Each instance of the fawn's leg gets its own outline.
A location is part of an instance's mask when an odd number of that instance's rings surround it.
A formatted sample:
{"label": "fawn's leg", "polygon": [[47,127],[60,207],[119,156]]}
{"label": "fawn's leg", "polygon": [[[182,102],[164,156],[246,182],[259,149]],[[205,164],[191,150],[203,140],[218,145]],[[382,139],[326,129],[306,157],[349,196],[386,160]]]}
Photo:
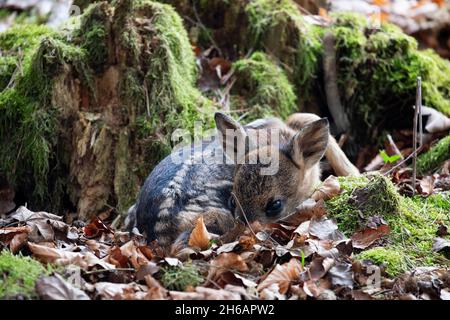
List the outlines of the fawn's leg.
{"label": "fawn's leg", "polygon": [[[331,166],[338,176],[359,175],[359,170],[353,165],[339,146],[334,137],[330,135],[327,149],[325,155]],[[314,114],[308,113],[295,113],[288,118],[286,122],[287,125],[294,130],[298,131],[310,123],[321,119],[320,117]]]}

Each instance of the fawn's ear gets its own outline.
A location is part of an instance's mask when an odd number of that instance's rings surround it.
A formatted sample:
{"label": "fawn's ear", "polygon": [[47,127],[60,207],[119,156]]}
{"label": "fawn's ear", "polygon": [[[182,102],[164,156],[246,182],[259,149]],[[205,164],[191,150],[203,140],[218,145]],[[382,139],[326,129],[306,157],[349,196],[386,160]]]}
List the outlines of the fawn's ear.
{"label": "fawn's ear", "polygon": [[327,148],[329,137],[329,124],[327,119],[323,118],[308,125],[299,131],[292,139],[288,150],[292,159],[297,166],[307,168],[311,167],[321,160]]}
{"label": "fawn's ear", "polygon": [[245,155],[246,143],[247,134],[243,126],[238,122],[233,119],[229,116],[218,111],[215,115],[215,120],[216,126],[218,130],[218,136],[221,141],[223,149],[229,158],[235,160],[235,156],[241,157]]}

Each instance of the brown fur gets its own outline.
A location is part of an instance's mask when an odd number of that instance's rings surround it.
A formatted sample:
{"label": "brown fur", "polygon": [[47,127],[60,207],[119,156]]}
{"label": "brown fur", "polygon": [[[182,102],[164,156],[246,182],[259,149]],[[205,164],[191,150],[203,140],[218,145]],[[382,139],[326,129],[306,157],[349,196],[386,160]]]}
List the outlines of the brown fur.
{"label": "brown fur", "polygon": [[[294,114],[284,123],[278,119],[261,119],[244,126],[225,114],[217,113],[215,117],[219,141],[214,141],[215,146],[221,143],[228,158],[235,159],[234,163],[193,164],[189,161],[174,164],[170,156],[159,163],[149,176],[143,186],[137,204],[130,209],[130,230],[135,226],[147,234],[149,242],[156,239],[164,246],[168,246],[180,235],[184,236],[192,230],[199,216],[203,216],[208,231],[218,234],[223,234],[232,228],[236,216],[249,221],[271,222],[292,213],[299,204],[309,197],[320,182],[320,160],[325,155],[336,173],[340,175],[359,174],[358,170],[352,165],[329,132],[328,121],[312,114]],[[268,164],[263,161],[265,155],[268,161],[277,159],[277,170],[267,175],[260,170],[268,168]],[[272,132],[277,134],[272,141]],[[249,160],[260,160],[252,164]],[[233,206],[231,199],[235,199]]]}

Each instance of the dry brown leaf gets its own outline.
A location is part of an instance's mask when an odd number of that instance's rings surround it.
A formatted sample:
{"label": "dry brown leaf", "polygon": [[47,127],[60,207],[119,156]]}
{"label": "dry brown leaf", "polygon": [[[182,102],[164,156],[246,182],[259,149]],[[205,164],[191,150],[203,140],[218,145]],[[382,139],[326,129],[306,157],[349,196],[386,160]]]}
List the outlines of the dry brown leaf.
{"label": "dry brown leaf", "polygon": [[297,211],[279,220],[280,223],[292,225],[297,226],[303,222],[310,220],[313,218],[319,218],[326,215],[325,205],[323,200],[316,201],[312,199],[307,199],[295,209]]}
{"label": "dry brown leaf", "polygon": [[169,294],[174,300],[241,300],[241,296],[239,294],[221,289],[214,289],[202,287],[196,287],[194,292],[188,292],[170,291]]}
{"label": "dry brown leaf", "polygon": [[105,282],[99,282],[94,284],[95,291],[101,298],[111,300],[115,299],[134,300],[141,300],[146,298],[147,294],[147,286],[138,284],[133,282],[128,284]]}
{"label": "dry brown leaf", "polygon": [[351,237],[353,247],[359,249],[365,249],[371,245],[377,240],[390,233],[390,226],[382,224],[375,229],[371,228],[367,228],[357,232]]}
{"label": "dry brown leaf", "polygon": [[28,233],[24,233],[19,233],[15,235],[14,236],[10,243],[10,251],[15,254],[16,253],[27,243],[28,239]]}
{"label": "dry brown leaf", "polygon": [[134,241],[130,241],[120,247],[121,254],[127,258],[128,258],[132,266],[137,270],[140,266],[145,265],[149,262],[149,261],[145,255],[140,251]]}
{"label": "dry brown leaf", "polygon": [[75,252],[65,251],[61,249],[51,248],[47,246],[39,245],[34,243],[28,242],[28,246],[32,253],[34,257],[43,262],[48,263],[53,263],[59,265],[67,265],[72,264],[76,265],[85,270],[96,265],[108,270],[115,269],[115,266],[100,259],[90,252]]}
{"label": "dry brown leaf", "polygon": [[53,241],[55,236],[54,228],[61,231],[66,232],[69,226],[62,221],[62,217],[50,213],[44,212],[33,212],[21,205],[11,217],[25,224],[30,227],[29,238],[33,241],[37,242],[46,241]]}
{"label": "dry brown leaf", "polygon": [[338,231],[338,227],[335,221],[326,218],[322,218],[320,219],[315,219],[311,220],[309,227],[309,231],[310,235],[314,236],[321,240],[326,240],[331,239],[335,240],[334,238],[334,234]]}
{"label": "dry brown leaf", "polygon": [[209,233],[208,232],[204,223],[203,216],[200,216],[197,221],[195,227],[191,233],[188,243],[190,247],[195,248],[202,250],[205,250],[209,248],[211,238]]}
{"label": "dry brown leaf", "polygon": [[425,176],[419,181],[420,193],[426,196],[433,194],[434,189],[434,185],[435,179],[433,176]]}
{"label": "dry brown leaf", "polygon": [[86,293],[69,283],[58,274],[53,275],[55,276],[43,277],[37,280],[36,285],[36,290],[40,297],[44,300],[90,300],[89,296],[86,295]]}
{"label": "dry brown leaf", "polygon": [[119,247],[115,247],[111,249],[110,254],[108,257],[108,261],[113,264],[117,267],[120,268],[124,268],[128,267],[128,258],[122,254],[121,250]]}
{"label": "dry brown leaf", "polygon": [[3,244],[8,245],[16,235],[21,234],[23,233],[28,234],[30,230],[30,228],[26,226],[21,226],[23,227],[9,227],[1,228],[0,231],[0,242],[5,243]]}
{"label": "dry brown leaf", "polygon": [[223,272],[228,271],[237,271],[244,272],[248,271],[248,267],[246,263],[241,256],[232,252],[227,253],[223,253],[210,262],[212,274],[217,275]]}
{"label": "dry brown leaf", "polygon": [[311,280],[315,281],[320,279],[325,276],[325,275],[335,263],[335,259],[331,258],[316,257],[311,263],[308,270],[308,275],[310,276],[310,280]]}
{"label": "dry brown leaf", "polygon": [[168,290],[163,287],[160,283],[149,274],[144,277],[146,284],[148,288],[148,292],[146,298],[150,300],[160,300],[167,299],[168,291]]}
{"label": "dry brown leaf", "polygon": [[332,198],[340,193],[340,185],[338,180],[337,177],[331,175],[326,179],[312,195],[311,198],[316,201],[318,201],[322,199],[324,200],[328,200]]}
{"label": "dry brown leaf", "polygon": [[239,237],[239,244],[243,251],[244,250],[251,250],[256,242],[255,237],[253,236],[244,236],[246,235]]}
{"label": "dry brown leaf", "polygon": [[296,258],[292,258],[289,262],[282,265],[276,265],[275,267],[264,280],[260,283],[258,287],[258,291],[262,291],[264,289],[269,287],[274,284],[278,285],[280,295],[281,294],[286,294],[292,282],[298,280],[301,272],[303,268],[300,262]]}
{"label": "dry brown leaf", "polygon": [[221,246],[217,249],[217,254],[219,254],[233,251],[235,247],[239,244],[239,241],[235,241],[233,242],[227,243]]}

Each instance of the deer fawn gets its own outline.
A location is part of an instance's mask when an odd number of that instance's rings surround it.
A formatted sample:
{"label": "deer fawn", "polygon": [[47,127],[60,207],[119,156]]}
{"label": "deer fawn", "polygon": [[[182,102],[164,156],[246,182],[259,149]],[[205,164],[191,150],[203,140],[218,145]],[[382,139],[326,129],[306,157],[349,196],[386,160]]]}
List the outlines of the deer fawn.
{"label": "deer fawn", "polygon": [[[137,227],[141,231],[145,232],[149,242],[156,239],[163,246],[169,246],[181,235],[190,233],[199,216],[203,215],[207,229],[212,233],[223,234],[234,226],[235,218],[245,214],[245,218],[250,221],[270,222],[291,214],[299,204],[308,198],[320,182],[320,160],[325,155],[337,175],[359,175],[358,169],[352,165],[329,132],[328,121],[313,114],[296,113],[289,117],[285,123],[278,119],[261,119],[244,126],[223,113],[215,113],[215,120],[218,134],[210,141],[203,140],[200,152],[191,145],[175,151],[156,166],[143,185],[137,202],[129,211],[129,228]],[[180,157],[185,151],[190,155],[181,161],[175,161],[175,156]],[[216,159],[213,151],[221,151]],[[272,172],[268,169],[276,162]],[[227,161],[211,161],[215,159]]]}

